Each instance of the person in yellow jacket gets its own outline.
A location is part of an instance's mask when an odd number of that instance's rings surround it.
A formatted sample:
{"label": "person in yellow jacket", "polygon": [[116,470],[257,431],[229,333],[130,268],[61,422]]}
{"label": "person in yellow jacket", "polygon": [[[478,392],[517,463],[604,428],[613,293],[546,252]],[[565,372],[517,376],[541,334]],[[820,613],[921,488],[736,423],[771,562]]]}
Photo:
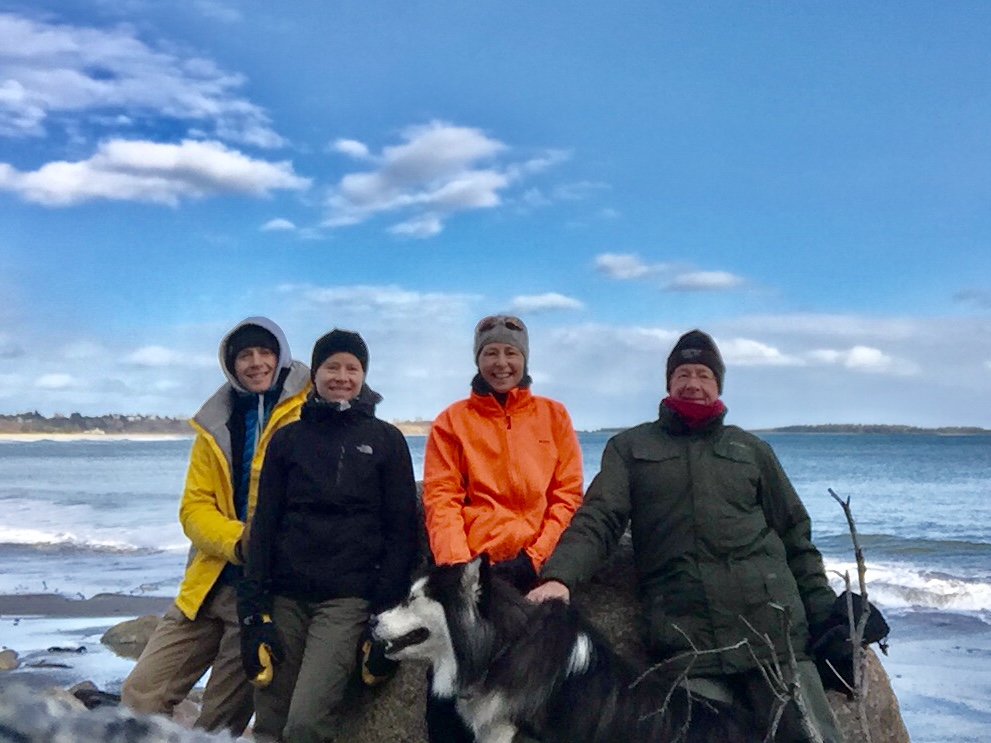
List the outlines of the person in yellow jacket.
{"label": "person in yellow jacket", "polygon": [[283,329],[266,317],[249,317],[234,326],[221,341],[219,353],[221,367],[228,380],[203,405],[190,422],[195,434],[178,517],[191,544],[187,566],[173,606],[168,609],[121,689],[122,702],[137,712],[170,714],[207,670],[212,668],[195,726],[210,731],[227,730],[237,737],[243,733],[253,713],[253,691],[241,665],[236,585],[242,576],[250,519],[255,506],[259,476],[267,445],[274,431],[297,419],[311,385],[309,370],[304,363],[293,360]]}
{"label": "person in yellow jacket", "polygon": [[[549,557],[583,498],[583,472],[581,451],[569,414],[560,402],[531,394],[528,370],[529,343],[527,327],[517,316],[496,315],[483,318],[475,327],[474,354],[478,372],[472,380],[470,396],[447,407],[434,420],[426,444],[422,498],[431,553],[437,564],[463,563],[484,552],[490,557],[494,571],[525,593],[533,587],[542,564]],[[457,715],[453,699],[443,699],[430,692],[427,703],[428,736],[433,743],[472,741],[473,736]]]}

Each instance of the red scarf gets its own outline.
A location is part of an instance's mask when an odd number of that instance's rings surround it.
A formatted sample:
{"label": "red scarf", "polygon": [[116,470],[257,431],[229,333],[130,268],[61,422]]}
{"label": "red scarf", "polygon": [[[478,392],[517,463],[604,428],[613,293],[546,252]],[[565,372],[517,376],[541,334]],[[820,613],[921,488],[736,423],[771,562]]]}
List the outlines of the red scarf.
{"label": "red scarf", "polygon": [[677,399],[667,396],[661,403],[676,413],[683,421],[689,430],[695,430],[704,426],[716,417],[724,412],[726,408],[722,401],[718,399],[709,404]]}

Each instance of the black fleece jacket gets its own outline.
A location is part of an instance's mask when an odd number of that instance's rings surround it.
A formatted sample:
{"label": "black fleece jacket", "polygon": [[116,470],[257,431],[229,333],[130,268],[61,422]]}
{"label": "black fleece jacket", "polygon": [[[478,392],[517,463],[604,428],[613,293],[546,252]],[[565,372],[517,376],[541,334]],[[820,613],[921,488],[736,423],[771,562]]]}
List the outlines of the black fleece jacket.
{"label": "black fleece jacket", "polygon": [[312,602],[353,596],[368,599],[372,613],[386,608],[406,597],[416,554],[416,489],[408,446],[401,432],[394,426],[375,417],[373,410],[382,397],[364,385],[358,397],[346,403],[329,403],[313,396],[303,406],[300,419],[274,433],[266,453],[251,530],[245,583],[240,590],[242,615],[269,610],[272,594]]}

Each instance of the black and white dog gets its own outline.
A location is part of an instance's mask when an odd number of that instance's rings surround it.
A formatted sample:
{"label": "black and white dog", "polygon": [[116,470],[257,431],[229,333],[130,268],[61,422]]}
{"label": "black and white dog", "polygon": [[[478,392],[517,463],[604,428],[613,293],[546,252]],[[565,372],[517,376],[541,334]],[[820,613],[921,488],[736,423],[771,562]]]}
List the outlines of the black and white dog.
{"label": "black and white dog", "polygon": [[415,581],[405,602],[373,618],[373,638],[384,643],[387,655],[397,659],[429,660],[433,670],[433,694],[455,698],[458,712],[473,730],[479,743],[509,743],[518,729],[547,743],[606,743],[633,742],[738,743],[761,738],[729,708],[690,694],[678,685],[671,689],[649,676],[638,681],[636,674],[571,606],[559,600],[532,604],[508,584],[491,576],[485,556],[464,564],[430,567]]}

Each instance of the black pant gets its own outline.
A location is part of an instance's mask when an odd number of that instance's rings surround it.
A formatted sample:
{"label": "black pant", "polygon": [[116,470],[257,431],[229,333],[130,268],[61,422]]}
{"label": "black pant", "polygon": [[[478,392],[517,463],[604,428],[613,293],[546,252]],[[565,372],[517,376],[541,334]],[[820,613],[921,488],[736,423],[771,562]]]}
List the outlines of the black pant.
{"label": "black pant", "polygon": [[457,712],[454,698],[438,698],[431,693],[432,685],[432,673],[428,673],[428,695],[426,703],[426,719],[429,743],[475,743],[475,738],[473,733]]}

